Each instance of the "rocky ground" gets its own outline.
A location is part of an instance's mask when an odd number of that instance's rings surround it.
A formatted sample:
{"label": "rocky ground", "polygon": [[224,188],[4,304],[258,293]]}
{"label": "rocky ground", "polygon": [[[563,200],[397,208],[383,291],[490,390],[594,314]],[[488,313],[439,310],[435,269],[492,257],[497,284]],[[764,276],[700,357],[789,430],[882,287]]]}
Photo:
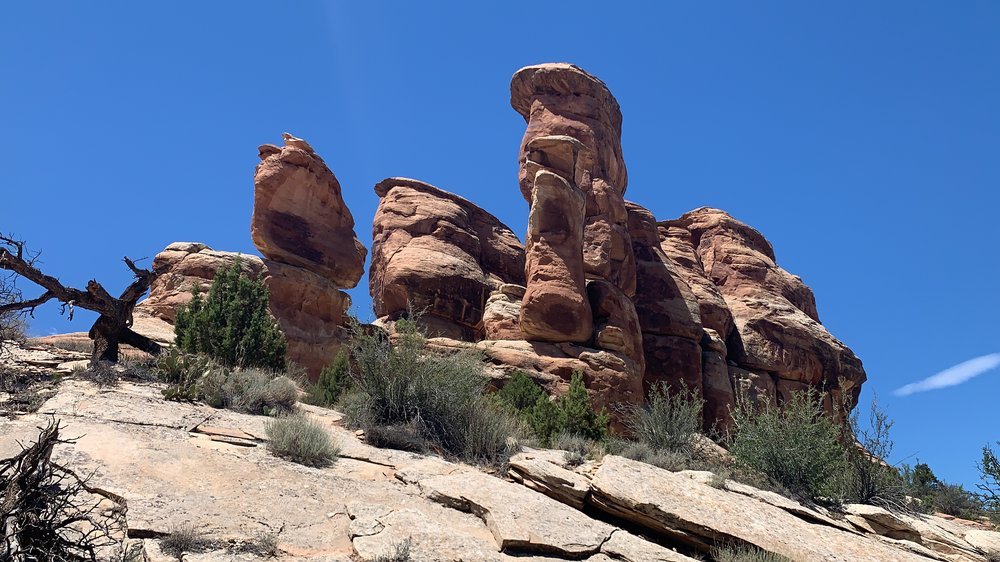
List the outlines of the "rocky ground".
{"label": "rocky ground", "polygon": [[[1000,550],[1000,534],[957,521],[895,513],[868,506],[846,506],[842,514],[804,506],[776,494],[729,481],[721,483],[704,472],[671,472],[617,456],[571,468],[560,451],[526,450],[513,458],[506,473],[494,474],[437,457],[370,447],[341,424],[341,416],[334,411],[302,405],[302,409],[325,424],[341,445],[341,457],[328,468],[310,468],[276,458],[266,450],[265,417],[239,414],[202,405],[164,401],[158,384],[125,382],[108,389],[70,377],[53,384],[38,412],[19,414],[0,422],[0,457],[10,456],[38,436],[38,428],[54,417],[63,421],[63,437],[76,438],[75,443],[58,446],[55,458],[82,474],[94,472],[93,484],[126,498],[130,543],[142,546],[148,561],[171,560],[159,546],[175,530],[194,527],[213,543],[208,552],[185,555],[184,560],[260,560],[246,548],[267,535],[276,536],[281,560],[343,561],[374,560],[409,541],[412,561],[588,560],[593,562],[710,560],[714,545],[746,543],[797,561],[917,561],[922,560],[985,561],[990,549]],[[66,356],[36,348],[28,360],[43,361],[34,355],[50,353],[49,368]]]}

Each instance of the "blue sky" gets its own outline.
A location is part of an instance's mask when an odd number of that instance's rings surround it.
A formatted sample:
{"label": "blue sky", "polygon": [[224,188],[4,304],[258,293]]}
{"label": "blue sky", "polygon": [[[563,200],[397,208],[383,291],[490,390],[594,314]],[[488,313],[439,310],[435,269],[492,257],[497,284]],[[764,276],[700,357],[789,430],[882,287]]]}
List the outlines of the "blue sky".
{"label": "blue sky", "polygon": [[[377,201],[371,186],[394,174],[418,178],[470,198],[523,234],[528,210],[517,189],[517,150],[525,123],[509,106],[509,78],[519,66],[552,61],[574,62],[607,82],[624,110],[623,143],[630,179],[627,196],[666,220],[703,204],[720,207],[761,230],[773,242],[780,263],[815,289],[822,322],[861,357],[869,374],[864,399],[875,393],[895,420],[896,459],[927,461],[941,478],[972,485],[980,446],[999,438],[995,412],[1000,373],[995,367],[957,386],[899,396],[891,391],[969,360],[1000,353],[996,216],[1000,195],[1000,4],[993,2],[698,2],[657,4],[533,3],[519,10],[506,3],[292,3],[234,2],[11,3],[0,20],[0,175],[0,231],[15,232],[41,251],[47,271],[80,285],[94,277],[118,291],[129,281],[121,256],[150,257],[173,240],[202,241],[218,249],[255,252],[248,235],[257,147],[287,131],[309,140],[338,175],[366,246]],[[52,306],[38,311],[32,333],[86,330],[92,317],[81,314],[70,324]],[[371,317],[366,278],[352,293],[361,318]]]}

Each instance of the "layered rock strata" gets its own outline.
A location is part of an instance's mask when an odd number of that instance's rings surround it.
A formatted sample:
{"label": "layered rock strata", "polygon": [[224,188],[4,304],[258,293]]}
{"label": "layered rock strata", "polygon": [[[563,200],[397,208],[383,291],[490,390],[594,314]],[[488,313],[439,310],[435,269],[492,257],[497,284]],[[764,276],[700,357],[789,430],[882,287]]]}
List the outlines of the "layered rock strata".
{"label": "layered rock strata", "polygon": [[[403,178],[387,178],[374,187],[380,200],[373,224],[373,246],[369,282],[376,316],[382,319],[392,320],[412,310],[421,311],[430,335],[474,341],[482,339],[484,331],[484,313],[491,294],[505,285],[524,285],[525,251],[515,234],[492,215],[460,197],[420,181]],[[516,327],[493,328],[491,334]]]}
{"label": "layered rock strata", "polygon": [[[853,406],[866,378],[861,362],[850,349],[830,334],[820,322],[813,293],[799,278],[778,266],[772,246],[761,233],[718,209],[700,208],[675,220],[659,223],[664,245],[683,252],[694,252],[698,259],[690,263],[685,275],[696,285],[712,283],[723,300],[733,320],[733,327],[725,338],[729,362],[737,367],[729,369],[733,382],[745,381],[760,392],[781,401],[797,391],[813,388],[829,392],[831,410],[842,400]],[[707,298],[700,308],[715,311],[719,306],[716,294],[706,292]]]}
{"label": "layered rock strata", "polygon": [[[514,368],[526,371],[556,394],[564,389],[574,372],[581,372],[596,405],[640,404],[653,385],[669,385],[676,393],[682,386],[705,397],[705,428],[726,432],[731,424],[730,413],[740,392],[757,402],[780,405],[798,392],[814,389],[827,392],[827,408],[835,411],[837,402],[852,405],[866,376],[858,358],[820,324],[813,294],[802,280],[777,266],[773,249],[761,233],[716,209],[698,209],[671,221],[659,222],[649,210],[623,199],[628,178],[621,147],[622,115],[617,101],[603,82],[571,64],[544,64],[519,69],[511,81],[511,104],[527,123],[519,154],[519,188],[529,207],[525,252],[507,227],[470,202],[417,181],[392,178],[375,187],[381,199],[375,222],[371,288],[377,316],[388,321],[412,308],[422,309],[436,349],[476,348],[498,368],[498,377]],[[490,260],[497,246],[520,259]]]}
{"label": "layered rock strata", "polygon": [[171,244],[154,258],[153,267],[159,274],[157,280],[152,284],[149,297],[136,308],[137,325],[146,326],[141,322],[150,317],[168,323],[168,328],[176,321],[176,310],[190,302],[194,290],[207,291],[218,272],[238,262],[246,275],[262,277],[270,292],[269,309],[284,333],[288,343],[287,358],[312,373],[318,373],[339,350],[346,336],[343,332],[345,315],[350,306],[350,297],[330,281],[307,270],[251,255],[215,251],[203,244],[180,242]]}
{"label": "layered rock strata", "polygon": [[305,368],[314,380],[342,346],[345,339],[343,326],[350,299],[342,290],[355,287],[363,274],[367,251],[354,234],[354,219],[344,201],[341,186],[332,171],[306,141],[285,133],[283,147],[266,144],[259,148],[260,161],[254,175],[255,196],[251,232],[254,244],[265,258],[266,271],[264,280],[270,292],[270,307],[288,340],[287,359]]}

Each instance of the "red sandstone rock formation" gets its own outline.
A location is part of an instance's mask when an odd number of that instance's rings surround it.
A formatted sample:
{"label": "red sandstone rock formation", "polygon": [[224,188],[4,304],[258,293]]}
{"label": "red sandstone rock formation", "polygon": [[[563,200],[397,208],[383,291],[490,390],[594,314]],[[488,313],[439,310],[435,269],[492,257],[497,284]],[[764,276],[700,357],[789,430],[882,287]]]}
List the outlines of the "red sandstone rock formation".
{"label": "red sandstone rock formation", "polygon": [[698,254],[702,275],[716,285],[735,321],[735,329],[726,340],[729,360],[742,368],[773,380],[754,385],[779,398],[807,387],[829,390],[835,399],[844,392],[853,403],[856,399],[866,375],[859,359],[820,324],[812,291],[798,278],[778,266],[771,246],[761,233],[717,209],[701,208],[660,225],[667,230],[682,228],[689,232],[691,248]]}
{"label": "red sandstone rock formation", "polygon": [[393,320],[411,308],[423,312],[423,321],[431,335],[474,341],[482,338],[484,310],[491,292],[504,284],[524,284],[524,250],[516,236],[496,218],[463,198],[419,181],[405,178],[387,178],[374,187],[381,200],[373,224],[373,246],[369,283],[376,315],[381,319]]}
{"label": "red sandstone rock formation", "polygon": [[270,292],[270,309],[279,322],[288,342],[287,359],[305,368],[313,379],[331,361],[346,339],[342,329],[350,298],[341,289],[355,287],[362,276],[367,251],[355,235],[353,218],[343,199],[341,186],[331,170],[307,142],[284,133],[284,146],[262,145],[259,150],[260,161],[254,177],[255,195],[251,234],[254,243],[265,258],[266,272],[264,280]]}
{"label": "red sandstone rock formation", "polygon": [[[519,183],[530,206],[526,251],[511,230],[471,202],[417,180],[389,177],[374,188],[381,200],[374,221],[370,287],[377,316],[387,324],[412,309],[421,310],[435,349],[477,348],[501,373],[513,368],[526,370],[555,393],[564,390],[573,372],[580,371],[597,406],[641,403],[649,386],[661,382],[676,387],[681,382],[705,396],[705,426],[726,430],[737,392],[746,391],[754,400],[780,404],[796,392],[815,387],[854,401],[866,376],[859,360],[820,324],[813,293],[801,280],[778,266],[770,243],[760,233],[719,210],[703,208],[659,224],[649,210],[623,199],[627,178],[620,142],[621,115],[617,102],[601,81],[571,65],[553,64],[523,68],[514,75],[510,103],[528,121],[520,156]],[[262,273],[271,292],[271,309],[289,339],[289,358],[317,374],[343,343],[342,324],[351,299],[341,290],[359,282],[366,251],[356,237],[337,179],[305,141],[286,135],[284,148],[263,145],[255,179],[256,196],[251,235],[267,260],[246,256],[243,263],[249,273]],[[172,322],[175,308],[188,300],[192,286],[209,283],[217,270],[235,260],[236,254],[213,251],[202,245],[177,243],[158,255],[154,267],[163,272],[140,310]]]}
{"label": "red sandstone rock formation", "polygon": [[527,127],[521,144],[519,181],[522,194],[530,204],[537,171],[532,162],[558,170],[562,169],[554,160],[540,161],[535,155],[538,139],[553,136],[569,137],[586,147],[590,157],[576,170],[576,178],[567,177],[586,195],[586,202],[583,256],[587,278],[602,278],[612,282],[630,296],[635,292],[635,267],[626,224],[627,220],[623,197],[627,184],[627,174],[621,148],[621,113],[617,102],[604,83],[574,65],[558,63],[525,67],[516,72],[511,83],[511,106],[526,119]]}
{"label": "red sandstone rock formation", "polygon": [[343,201],[341,187],[333,173],[306,142],[284,133],[284,147],[265,144],[259,148],[261,161],[257,167],[254,179],[255,195],[251,234],[254,244],[266,258],[312,271],[340,287],[349,288],[356,286],[363,273],[367,250],[355,236],[353,217]]}
{"label": "red sandstone rock formation", "polygon": [[161,318],[171,323],[175,322],[177,309],[191,301],[192,291],[197,287],[207,290],[218,271],[230,266],[239,259],[245,274],[256,276],[263,271],[263,263],[259,257],[228,252],[215,251],[203,244],[187,242],[174,242],[156,255],[153,262],[153,270],[159,274],[150,287],[150,296],[137,307],[137,312],[141,311],[148,315]]}

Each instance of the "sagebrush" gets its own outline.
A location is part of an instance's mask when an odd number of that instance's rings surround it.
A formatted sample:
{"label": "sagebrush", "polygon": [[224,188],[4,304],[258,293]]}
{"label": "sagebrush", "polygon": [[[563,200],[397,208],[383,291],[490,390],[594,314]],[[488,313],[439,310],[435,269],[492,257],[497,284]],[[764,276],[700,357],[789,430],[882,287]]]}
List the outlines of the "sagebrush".
{"label": "sagebrush", "polygon": [[173,348],[158,360],[155,368],[162,380],[168,383],[168,387],[162,391],[166,399],[184,401],[203,401],[211,406],[257,415],[274,415],[293,411],[299,395],[298,388],[290,379],[280,373],[261,368],[231,368],[220,364],[205,355],[189,354]]}
{"label": "sagebrush", "polygon": [[319,422],[304,414],[292,414],[270,420],[266,426],[266,434],[268,438],[268,448],[275,455],[300,464],[319,467],[326,466],[333,462],[339,455],[339,447],[334,441],[327,429]]}
{"label": "sagebrush", "polygon": [[694,454],[696,436],[702,431],[702,413],[705,401],[698,392],[688,388],[682,381],[675,389],[664,383],[654,384],[648,394],[646,406],[633,406],[627,413],[626,424],[636,440],[656,450],[687,454]]}
{"label": "sagebrush", "polygon": [[498,462],[506,459],[520,431],[518,422],[512,415],[485,396],[486,380],[481,357],[471,353],[437,354],[424,350],[425,337],[414,320],[401,319],[395,323],[396,337],[394,342],[385,334],[378,331],[356,330],[351,346],[353,392],[342,404],[349,423],[366,430],[367,435],[377,435],[382,428],[408,428],[407,440],[418,437],[428,446],[474,462]]}

